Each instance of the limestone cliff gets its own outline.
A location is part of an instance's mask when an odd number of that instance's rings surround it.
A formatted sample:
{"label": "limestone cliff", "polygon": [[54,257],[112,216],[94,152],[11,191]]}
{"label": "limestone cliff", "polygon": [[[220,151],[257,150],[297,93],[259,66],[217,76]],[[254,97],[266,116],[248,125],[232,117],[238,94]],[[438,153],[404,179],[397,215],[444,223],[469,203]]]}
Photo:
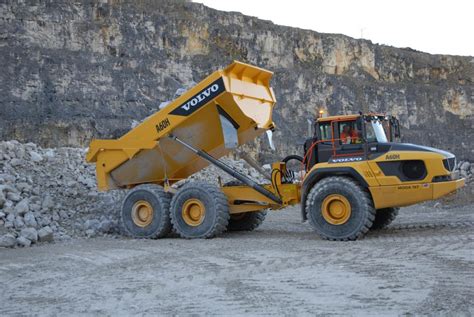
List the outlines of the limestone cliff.
{"label": "limestone cliff", "polygon": [[15,139],[35,142],[45,146],[86,146],[92,137],[117,137],[129,129],[132,120],[141,120],[157,109],[159,104],[171,98],[177,88],[197,82],[211,72],[226,65],[236,58],[275,71],[273,85],[278,101],[275,116],[278,131],[274,136],[279,153],[271,154],[265,141],[261,139],[246,148],[264,162],[274,156],[301,152],[299,144],[307,134],[306,118],[313,117],[317,108],[326,108],[332,114],[366,111],[381,111],[398,115],[403,125],[404,141],[438,147],[455,152],[461,158],[472,158],[474,154],[474,57],[432,55],[416,51],[372,44],[370,41],[353,39],[346,36],[285,27],[237,13],[220,12],[195,3],[179,1],[4,1],[0,5],[0,139]]}

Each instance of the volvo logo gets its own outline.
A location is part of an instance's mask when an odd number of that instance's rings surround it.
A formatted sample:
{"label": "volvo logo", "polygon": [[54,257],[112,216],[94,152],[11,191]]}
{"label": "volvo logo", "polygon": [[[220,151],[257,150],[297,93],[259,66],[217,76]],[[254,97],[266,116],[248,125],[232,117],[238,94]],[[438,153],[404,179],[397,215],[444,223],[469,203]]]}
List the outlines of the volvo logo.
{"label": "volvo logo", "polygon": [[363,157],[348,157],[346,158],[331,158],[329,161],[329,163],[340,163],[355,162],[362,161],[363,159]]}
{"label": "volvo logo", "polygon": [[207,103],[224,91],[224,84],[222,78],[220,78],[214,82],[199,93],[195,95],[182,104],[174,110],[170,112],[170,114],[182,116],[188,116]]}

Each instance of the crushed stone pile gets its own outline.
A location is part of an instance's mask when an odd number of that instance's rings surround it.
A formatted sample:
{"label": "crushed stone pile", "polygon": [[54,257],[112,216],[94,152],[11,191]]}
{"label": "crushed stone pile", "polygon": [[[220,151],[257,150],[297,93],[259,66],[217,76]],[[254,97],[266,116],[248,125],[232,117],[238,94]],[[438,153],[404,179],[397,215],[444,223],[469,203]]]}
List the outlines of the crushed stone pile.
{"label": "crushed stone pile", "polygon": [[457,178],[461,177],[466,179],[466,183],[472,183],[474,180],[474,163],[469,162],[469,161],[462,160],[458,162],[457,163],[453,172],[454,177]]}
{"label": "crushed stone pile", "polygon": [[[23,144],[17,141],[0,141],[0,247],[26,247],[41,242],[46,242],[76,238],[84,238],[102,235],[115,235],[119,233],[117,226],[117,213],[120,209],[122,197],[126,194],[126,190],[115,190],[107,192],[98,192],[95,177],[95,166],[85,162],[86,149],[68,148],[44,149],[32,143]],[[187,180],[201,180],[217,184],[219,176],[223,184],[233,179],[213,166],[209,166]],[[224,157],[222,161],[259,182],[265,182],[258,172],[252,168],[244,161]],[[181,185],[184,181],[176,185]]]}

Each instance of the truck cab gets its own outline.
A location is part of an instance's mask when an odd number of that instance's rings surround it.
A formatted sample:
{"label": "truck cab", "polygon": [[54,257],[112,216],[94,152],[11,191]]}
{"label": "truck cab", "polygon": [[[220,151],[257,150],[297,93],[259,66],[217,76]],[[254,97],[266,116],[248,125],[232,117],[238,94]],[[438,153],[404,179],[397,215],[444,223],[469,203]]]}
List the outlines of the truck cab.
{"label": "truck cab", "polygon": [[387,116],[380,114],[358,114],[352,115],[321,117],[315,120],[314,127],[314,134],[311,138],[307,139],[304,145],[304,161],[306,171],[310,170],[315,164],[337,160],[350,159],[357,160],[368,159],[375,154],[388,151],[390,143],[398,142],[400,138],[399,120],[392,116]]}

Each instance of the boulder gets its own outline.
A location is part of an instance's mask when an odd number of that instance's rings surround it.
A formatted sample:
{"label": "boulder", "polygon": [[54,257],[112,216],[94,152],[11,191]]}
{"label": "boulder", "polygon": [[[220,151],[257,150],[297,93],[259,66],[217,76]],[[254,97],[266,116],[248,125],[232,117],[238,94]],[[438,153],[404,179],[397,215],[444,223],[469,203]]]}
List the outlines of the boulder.
{"label": "boulder", "polygon": [[6,234],[0,237],[0,247],[14,247],[16,244],[16,237],[11,234]]}
{"label": "boulder", "polygon": [[96,231],[93,229],[87,229],[85,232],[86,236],[89,237],[94,237],[96,235]]}
{"label": "boulder", "polygon": [[59,214],[60,219],[68,219],[69,217],[69,213],[65,210],[60,210],[58,214]]}
{"label": "boulder", "polygon": [[16,158],[12,158],[14,159],[10,160],[10,165],[13,167],[17,167],[24,164],[24,161],[20,159]]}
{"label": "boulder", "polygon": [[26,198],[22,200],[15,206],[14,211],[14,213],[17,215],[22,215],[29,211],[29,200]]}
{"label": "boulder", "polygon": [[17,202],[21,200],[21,197],[19,193],[15,192],[8,192],[6,196],[7,199],[13,201],[13,202]]}
{"label": "boulder", "polygon": [[54,238],[53,231],[49,226],[48,226],[41,228],[38,232],[38,238],[40,242],[49,242],[53,241]]}
{"label": "boulder", "polygon": [[30,151],[29,153],[30,157],[33,162],[41,162],[43,159],[43,157],[38,153],[34,151]]}
{"label": "boulder", "polygon": [[36,229],[34,228],[25,228],[20,231],[20,236],[24,237],[34,243],[38,241],[38,233]]}
{"label": "boulder", "polygon": [[19,191],[23,192],[28,193],[32,190],[32,186],[26,182],[20,182],[22,183],[17,183],[16,186]]}
{"label": "boulder", "polygon": [[4,193],[0,191],[0,208],[4,208],[3,207],[6,201],[6,198],[4,194],[2,194]]}
{"label": "boulder", "polygon": [[95,231],[100,229],[99,228],[101,224],[99,220],[95,219],[90,219],[85,222],[84,227],[86,230],[91,229]]}
{"label": "boulder", "polygon": [[47,194],[44,198],[42,202],[42,209],[47,210],[48,210],[54,207],[54,202],[51,196]]}
{"label": "boulder", "polygon": [[16,178],[13,175],[5,173],[0,173],[0,183],[14,182]]}
{"label": "boulder", "polygon": [[16,241],[18,245],[24,247],[28,247],[30,246],[32,242],[28,239],[23,236],[21,236],[17,238]]}
{"label": "boulder", "polygon": [[110,220],[106,219],[102,221],[101,220],[99,227],[99,231],[103,233],[110,233],[113,228],[113,222]]}
{"label": "boulder", "polygon": [[25,224],[22,216],[18,215],[17,215],[14,220],[13,222],[14,226],[16,229],[20,229],[25,227]]}
{"label": "boulder", "polygon": [[37,223],[36,219],[34,215],[35,214],[31,212],[27,212],[24,216],[24,222],[27,227],[31,227],[36,228],[38,224]]}
{"label": "boulder", "polygon": [[12,213],[8,213],[6,217],[6,220],[12,222],[15,220],[15,215]]}
{"label": "boulder", "polygon": [[460,170],[462,171],[466,171],[470,170],[471,165],[470,163],[466,161],[467,162],[463,162],[460,166]]}

